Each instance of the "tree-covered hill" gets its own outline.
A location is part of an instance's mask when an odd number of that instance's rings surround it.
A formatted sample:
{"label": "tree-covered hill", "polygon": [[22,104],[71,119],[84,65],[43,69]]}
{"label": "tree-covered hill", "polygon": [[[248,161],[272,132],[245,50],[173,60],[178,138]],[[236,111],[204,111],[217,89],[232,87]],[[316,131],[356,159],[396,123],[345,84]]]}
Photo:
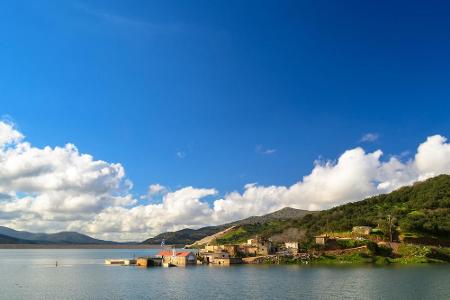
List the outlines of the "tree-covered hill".
{"label": "tree-covered hill", "polygon": [[376,196],[357,202],[347,204],[313,214],[309,214],[301,218],[292,220],[278,220],[262,224],[247,224],[238,228],[234,234],[230,234],[216,242],[225,243],[240,242],[251,236],[258,235],[269,237],[288,235],[288,231],[296,230],[297,237],[301,237],[305,240],[309,240],[315,235],[328,231],[346,231],[351,230],[353,226],[365,225],[382,228],[386,228],[389,218],[391,218],[393,227],[403,233],[413,233],[422,236],[429,236],[446,240],[450,237],[450,175],[441,175],[422,182],[418,182],[411,186],[404,187],[390,193]]}

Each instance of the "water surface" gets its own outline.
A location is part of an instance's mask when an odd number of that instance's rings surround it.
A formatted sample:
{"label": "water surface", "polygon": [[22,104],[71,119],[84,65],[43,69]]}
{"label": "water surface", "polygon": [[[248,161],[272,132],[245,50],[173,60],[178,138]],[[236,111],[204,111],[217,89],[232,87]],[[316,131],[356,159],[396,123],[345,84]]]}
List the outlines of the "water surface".
{"label": "water surface", "polygon": [[244,265],[227,267],[209,266],[199,266],[171,268],[154,268],[144,269],[135,267],[107,266],[103,264],[105,258],[130,258],[134,256],[155,254],[156,250],[102,249],[64,249],[52,250],[46,249],[0,250],[0,299],[154,299],[158,298],[173,299],[235,299],[239,298],[260,299],[421,299],[450,299],[450,267],[445,265],[397,266],[380,267],[362,266],[338,267],[320,266],[286,266]]}

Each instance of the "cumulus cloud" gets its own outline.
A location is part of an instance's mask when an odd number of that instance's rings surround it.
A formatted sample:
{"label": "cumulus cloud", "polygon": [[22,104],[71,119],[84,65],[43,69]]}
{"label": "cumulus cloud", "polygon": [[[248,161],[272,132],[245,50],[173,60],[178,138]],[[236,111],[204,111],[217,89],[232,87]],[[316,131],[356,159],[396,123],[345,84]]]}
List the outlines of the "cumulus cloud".
{"label": "cumulus cloud", "polygon": [[377,140],[378,140],[379,136],[379,134],[377,133],[367,133],[365,134],[361,137],[360,142],[373,142]]}
{"label": "cumulus cloud", "polygon": [[194,228],[199,227],[211,222],[212,211],[207,202],[201,200],[208,196],[213,196],[217,194],[216,189],[201,189],[190,187],[186,187],[173,192],[167,193],[163,198],[163,202],[156,204],[140,205],[129,209],[118,207],[112,207],[105,210],[99,214],[90,222],[80,229],[87,232],[98,233],[104,233],[102,237],[107,238],[133,240],[147,238],[163,231],[170,231],[179,230],[187,227]]}
{"label": "cumulus cloud", "polygon": [[0,194],[9,196],[0,198],[0,210],[3,216],[8,215],[15,216],[12,221],[17,228],[29,228],[31,224],[39,220],[51,223],[58,223],[56,227],[64,229],[71,221],[82,220],[88,220],[107,207],[132,205],[136,202],[128,193],[130,182],[125,179],[125,171],[121,165],[94,159],[91,155],[80,153],[73,144],[68,144],[63,147],[52,147],[37,148],[32,146],[27,142],[23,141],[23,135],[15,129],[13,125],[0,121],[0,142],[3,146],[0,150]]}
{"label": "cumulus cloud", "polygon": [[418,170],[423,177],[429,177],[444,173],[448,173],[450,169],[450,144],[446,143],[447,138],[439,135],[433,135],[435,136],[428,137],[426,142],[421,144],[418,149],[417,153],[415,156],[415,164]]}
{"label": "cumulus cloud", "polygon": [[221,196],[215,188],[184,187],[173,191],[159,184],[149,185],[148,196],[161,195],[160,201],[156,203],[137,202],[131,195],[132,184],[125,176],[122,165],[94,159],[91,155],[80,153],[74,145],[68,144],[62,147],[51,147],[37,148],[24,141],[23,135],[10,124],[0,122],[0,224],[19,229],[39,231],[76,230],[104,239],[123,240],[142,240],[161,232],[219,224],[250,216],[268,213],[288,206],[302,209],[315,210],[324,209],[377,194],[389,192],[402,186],[440,174],[450,174],[450,145],[445,137],[438,135],[431,136],[419,145],[414,156],[404,161],[401,155],[383,159],[383,151],[366,152],[361,146],[345,151],[335,160],[316,161],[310,173],[291,185],[285,186],[264,186],[253,183],[245,185],[242,192],[233,191]]}

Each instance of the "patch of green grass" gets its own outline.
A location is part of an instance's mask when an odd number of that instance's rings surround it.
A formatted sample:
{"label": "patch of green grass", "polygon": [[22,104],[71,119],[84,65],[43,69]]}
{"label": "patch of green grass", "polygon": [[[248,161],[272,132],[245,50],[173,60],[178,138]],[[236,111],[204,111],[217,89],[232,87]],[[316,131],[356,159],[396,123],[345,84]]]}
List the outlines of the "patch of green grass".
{"label": "patch of green grass", "polygon": [[[389,259],[389,262],[393,263],[404,264],[420,264],[433,262],[433,260],[426,257],[399,257],[401,258],[397,258]],[[435,261],[435,262],[439,262],[438,261]],[[439,261],[440,262],[442,262],[443,261]]]}
{"label": "patch of green grass", "polygon": [[310,263],[319,264],[360,264],[373,263],[375,258],[371,256],[363,253],[357,253],[355,254],[341,255],[337,256],[331,255],[323,255],[318,258],[313,259]]}
{"label": "patch of green grass", "polygon": [[398,254],[405,258],[412,258],[417,257],[415,258],[421,257],[425,257],[431,253],[431,248],[426,246],[415,245],[409,244],[401,244],[398,249]]}
{"label": "patch of green grass", "polygon": [[217,244],[225,244],[238,243],[245,242],[248,236],[247,231],[244,227],[240,227],[235,230],[232,230],[226,233],[219,238],[214,242]]}
{"label": "patch of green grass", "polygon": [[439,263],[450,262],[450,251],[446,248],[434,248],[427,246],[416,245],[408,244],[401,244],[398,249],[398,253],[402,257],[392,259],[391,258],[392,262],[403,264],[410,264],[433,263]]}

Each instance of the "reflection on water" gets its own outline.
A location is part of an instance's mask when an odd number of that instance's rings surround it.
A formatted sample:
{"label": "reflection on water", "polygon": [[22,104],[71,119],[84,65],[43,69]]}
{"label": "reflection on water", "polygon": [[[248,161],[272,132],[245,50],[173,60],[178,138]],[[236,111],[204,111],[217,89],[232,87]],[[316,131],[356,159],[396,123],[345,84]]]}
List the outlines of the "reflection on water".
{"label": "reflection on water", "polygon": [[230,267],[196,266],[181,268],[153,268],[145,269],[134,267],[107,266],[103,264],[105,258],[131,258],[135,256],[155,254],[157,250],[101,249],[60,249],[56,250],[39,249],[35,250],[0,250],[0,298],[5,299],[147,299],[153,298],[180,299],[234,299],[239,298],[262,299],[389,299],[450,299],[450,267],[445,265],[399,266],[378,267],[368,266],[326,267],[308,266],[234,266]]}

